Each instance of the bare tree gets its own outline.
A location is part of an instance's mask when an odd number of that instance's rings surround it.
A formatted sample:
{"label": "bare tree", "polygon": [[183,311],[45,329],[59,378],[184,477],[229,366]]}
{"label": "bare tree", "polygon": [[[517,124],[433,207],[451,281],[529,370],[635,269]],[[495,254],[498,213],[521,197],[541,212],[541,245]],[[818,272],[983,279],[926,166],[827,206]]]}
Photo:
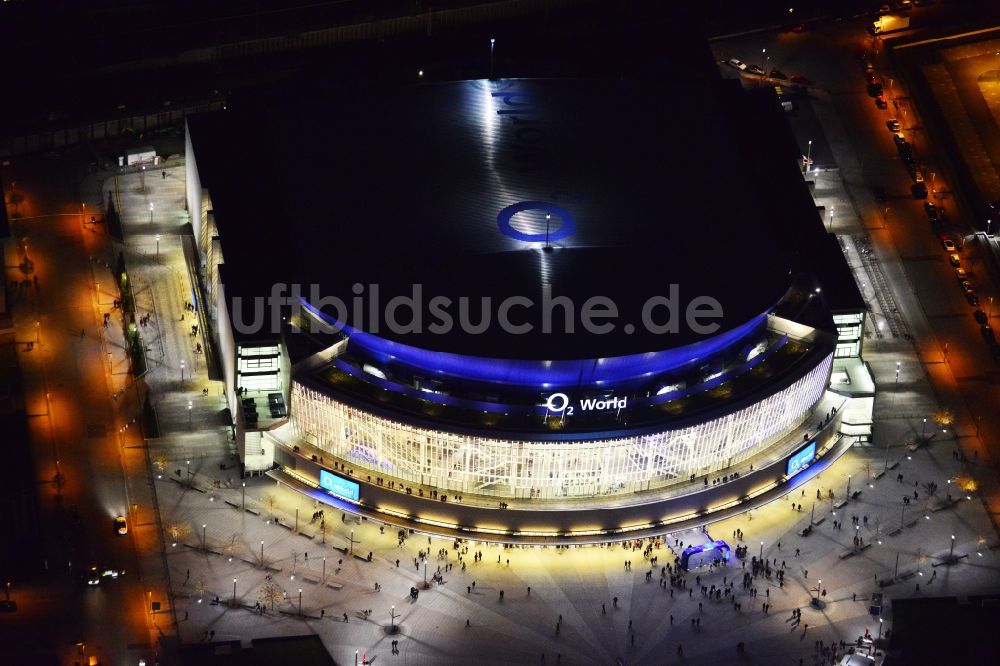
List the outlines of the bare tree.
{"label": "bare tree", "polygon": [[942,408],[932,413],[932,419],[936,425],[942,428],[946,428],[954,424],[955,417],[952,411],[947,408]]}
{"label": "bare tree", "polygon": [[194,595],[201,601],[207,592],[207,586],[205,580],[202,578],[197,578],[194,582],[194,588],[193,586]]}
{"label": "bare tree", "polygon": [[153,465],[161,474],[165,472],[169,464],[169,458],[165,454],[161,453],[157,453],[153,458]]}
{"label": "bare tree", "polygon": [[326,523],[325,519],[322,519],[319,527],[319,531],[322,537],[321,543],[325,545],[327,535],[331,530],[330,526]]}
{"label": "bare tree", "polygon": [[239,549],[240,544],[238,543],[239,534],[234,533],[223,547],[223,553],[231,559]]}
{"label": "bare tree", "polygon": [[178,541],[187,538],[191,533],[191,528],[189,524],[185,522],[174,522],[167,525],[167,532],[173,541]]}
{"label": "bare tree", "polygon": [[915,555],[915,560],[916,558],[918,572],[922,569],[923,565],[925,565],[928,560],[928,556],[924,553],[922,549],[918,549]]}
{"label": "bare tree", "polygon": [[268,580],[261,587],[258,595],[260,600],[266,607],[269,603],[272,611],[274,608],[274,604],[284,599],[285,594],[283,589],[272,580]]}
{"label": "bare tree", "polygon": [[261,501],[268,507],[269,513],[273,515],[276,504],[277,506],[278,499],[276,495],[272,493],[266,493],[261,497]]}

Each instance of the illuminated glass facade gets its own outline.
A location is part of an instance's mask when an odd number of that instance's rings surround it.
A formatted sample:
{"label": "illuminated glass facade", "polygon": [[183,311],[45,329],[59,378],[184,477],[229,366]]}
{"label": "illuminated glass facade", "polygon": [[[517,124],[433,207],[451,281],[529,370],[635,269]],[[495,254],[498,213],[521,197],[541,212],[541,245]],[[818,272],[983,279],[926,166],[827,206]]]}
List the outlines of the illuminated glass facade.
{"label": "illuminated glass facade", "polygon": [[379,416],[346,404],[321,391],[293,382],[291,394],[291,424],[300,439],[354,466],[359,476],[364,470],[453,492],[471,492],[517,497],[593,497],[615,492],[641,491],[725,469],[762,451],[800,424],[826,390],[832,362],[832,354],[791,385],[747,407],[697,425],[620,438],[568,441],[520,440],[474,436],[424,428]]}

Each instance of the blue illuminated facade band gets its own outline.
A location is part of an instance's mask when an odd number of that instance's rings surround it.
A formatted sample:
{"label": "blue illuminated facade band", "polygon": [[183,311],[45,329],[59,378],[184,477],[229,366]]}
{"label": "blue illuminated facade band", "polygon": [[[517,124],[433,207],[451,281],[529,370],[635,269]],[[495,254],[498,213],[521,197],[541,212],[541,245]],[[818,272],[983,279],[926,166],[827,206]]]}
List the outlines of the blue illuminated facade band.
{"label": "blue illuminated facade band", "polygon": [[762,314],[739,326],[711,338],[677,348],[609,358],[569,360],[516,360],[476,357],[422,349],[390,340],[361,331],[336,321],[303,300],[303,306],[311,313],[330,326],[342,331],[349,339],[349,348],[376,363],[405,366],[414,372],[443,379],[447,378],[541,391],[559,387],[575,387],[599,390],[624,389],[663,374],[688,370],[736,347],[752,336],[764,333],[768,313]]}

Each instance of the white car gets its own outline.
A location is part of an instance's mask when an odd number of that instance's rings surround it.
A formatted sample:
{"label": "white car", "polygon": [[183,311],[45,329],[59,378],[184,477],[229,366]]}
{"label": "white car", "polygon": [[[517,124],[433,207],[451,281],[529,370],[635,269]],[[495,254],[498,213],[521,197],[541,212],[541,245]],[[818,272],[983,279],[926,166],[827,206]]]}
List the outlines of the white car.
{"label": "white car", "polygon": [[738,59],[732,58],[727,61],[728,65],[740,71],[745,71],[749,68],[747,65]]}

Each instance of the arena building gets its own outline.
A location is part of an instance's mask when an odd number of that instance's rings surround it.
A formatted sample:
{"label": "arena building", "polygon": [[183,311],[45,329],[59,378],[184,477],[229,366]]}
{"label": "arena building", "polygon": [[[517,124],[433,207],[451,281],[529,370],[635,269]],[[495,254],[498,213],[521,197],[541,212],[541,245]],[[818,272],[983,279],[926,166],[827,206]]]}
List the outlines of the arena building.
{"label": "arena building", "polygon": [[479,79],[388,85],[329,100],[237,108],[187,121],[187,199],[202,264],[202,287],[245,474],[265,473],[320,501],[371,519],[435,533],[514,542],[586,542],[660,533],[725,517],[779,497],[869,434],[874,386],[861,357],[865,306],[835,236],[827,233],[803,178],[801,156],[772,90],[746,91],[709,62],[675,77]]}

